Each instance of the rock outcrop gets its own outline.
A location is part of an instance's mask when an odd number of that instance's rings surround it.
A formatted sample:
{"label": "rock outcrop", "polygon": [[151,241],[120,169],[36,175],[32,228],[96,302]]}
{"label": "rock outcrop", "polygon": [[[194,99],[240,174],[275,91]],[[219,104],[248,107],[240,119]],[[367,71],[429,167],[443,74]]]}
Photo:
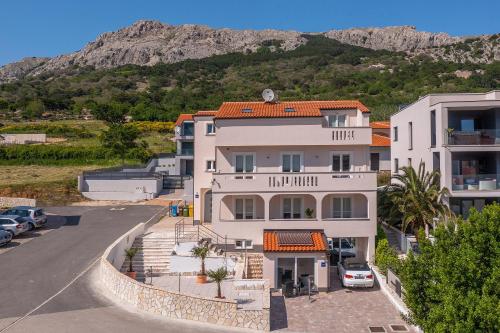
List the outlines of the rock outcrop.
{"label": "rock outcrop", "polygon": [[[156,21],[139,21],[118,31],[104,33],[80,50],[73,53],[52,58],[26,58],[18,62],[6,65],[0,68],[0,82],[11,81],[27,75],[35,75],[55,71],[59,71],[72,66],[92,66],[96,68],[111,68],[128,64],[150,66],[160,63],[172,63],[188,59],[198,59],[233,52],[254,52],[266,42],[285,50],[292,50],[308,41],[302,33],[293,31],[267,30],[244,30],[216,29],[199,25],[169,25]],[[368,48],[407,52],[410,56],[424,53],[436,58],[460,62],[469,61],[479,63],[488,63],[500,58],[499,41],[500,35],[477,37],[473,48],[456,47],[468,42],[464,37],[453,37],[445,33],[420,32],[408,25],[398,27],[372,28],[356,28],[344,30],[333,30],[323,33],[315,33],[344,43]]]}

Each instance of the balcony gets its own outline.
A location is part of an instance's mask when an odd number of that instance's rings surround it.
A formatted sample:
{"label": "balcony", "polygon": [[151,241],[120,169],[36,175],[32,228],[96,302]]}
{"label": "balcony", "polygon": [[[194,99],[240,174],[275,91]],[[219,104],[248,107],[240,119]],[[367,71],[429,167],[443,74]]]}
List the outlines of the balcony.
{"label": "balcony", "polygon": [[487,145],[491,145],[500,144],[500,130],[496,129],[478,129],[480,130],[468,131],[456,131],[446,132],[444,138],[444,144],[450,146]]}
{"label": "balcony", "polygon": [[300,145],[307,146],[330,145],[367,145],[371,144],[371,128],[367,127],[352,127],[332,128],[324,127],[319,124],[299,125],[288,124],[281,126],[228,126],[222,127],[217,131],[216,146],[281,146]]}
{"label": "balcony", "polygon": [[212,189],[215,192],[291,192],[323,191],[327,192],[338,191],[373,191],[376,187],[376,172],[326,172],[324,173],[220,173],[213,173],[214,179]]}
{"label": "balcony", "polygon": [[452,191],[495,191],[500,190],[499,174],[478,174],[474,175],[452,175]]}

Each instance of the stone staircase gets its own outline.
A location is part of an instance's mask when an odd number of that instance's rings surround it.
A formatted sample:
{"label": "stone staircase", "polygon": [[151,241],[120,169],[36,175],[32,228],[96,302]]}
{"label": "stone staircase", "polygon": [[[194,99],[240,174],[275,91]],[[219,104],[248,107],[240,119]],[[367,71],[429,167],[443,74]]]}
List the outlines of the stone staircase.
{"label": "stone staircase", "polygon": [[247,256],[247,279],[262,279],[263,277],[263,255],[251,254]]}
{"label": "stone staircase", "polygon": [[[173,235],[170,237],[155,237],[141,236],[136,238],[133,243],[132,247],[137,248],[138,251],[132,262],[132,267],[137,273],[137,280],[144,282],[146,278],[151,276],[150,272],[152,268],[152,276],[158,276],[169,272],[170,257],[175,244],[175,240]],[[124,272],[129,268],[129,261],[127,258],[122,265],[121,271]]]}
{"label": "stone staircase", "polygon": [[399,240],[399,235],[393,230],[384,226],[381,227],[383,228],[387,238],[387,240],[390,246],[395,249],[398,253],[402,253],[402,252]]}

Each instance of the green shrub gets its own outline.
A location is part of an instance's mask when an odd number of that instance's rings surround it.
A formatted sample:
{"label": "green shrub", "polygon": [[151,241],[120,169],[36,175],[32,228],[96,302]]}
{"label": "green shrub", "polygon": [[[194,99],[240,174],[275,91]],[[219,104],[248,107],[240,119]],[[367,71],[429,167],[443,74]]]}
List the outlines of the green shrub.
{"label": "green shrub", "polygon": [[397,273],[400,269],[401,265],[401,262],[395,250],[392,248],[390,246],[387,239],[380,239],[377,244],[375,254],[375,263],[383,274],[387,276],[387,271],[389,268]]}

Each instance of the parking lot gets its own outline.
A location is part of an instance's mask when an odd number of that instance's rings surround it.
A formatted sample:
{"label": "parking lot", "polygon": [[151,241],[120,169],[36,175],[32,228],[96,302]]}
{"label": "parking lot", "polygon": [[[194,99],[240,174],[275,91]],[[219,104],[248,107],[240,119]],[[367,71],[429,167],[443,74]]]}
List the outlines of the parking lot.
{"label": "parking lot", "polygon": [[[331,274],[333,284],[330,293],[315,295],[310,299],[306,296],[286,298],[276,294],[272,296],[271,329],[280,332],[329,332],[342,333],[363,332],[370,333],[370,327],[375,328],[383,327],[384,330],[377,330],[373,332],[413,332],[410,326],[405,323],[396,309],[385,296],[377,285],[373,288],[348,289],[341,286],[337,275],[336,268],[333,268]],[[402,330],[393,330],[397,328]]]}
{"label": "parking lot", "polygon": [[54,214],[48,213],[48,219],[46,225],[41,228],[38,228],[34,230],[25,232],[20,235],[16,236],[7,244],[0,246],[0,255],[9,251],[36,238],[41,237],[46,234],[52,231],[57,229],[66,222],[64,218],[60,216]]}

